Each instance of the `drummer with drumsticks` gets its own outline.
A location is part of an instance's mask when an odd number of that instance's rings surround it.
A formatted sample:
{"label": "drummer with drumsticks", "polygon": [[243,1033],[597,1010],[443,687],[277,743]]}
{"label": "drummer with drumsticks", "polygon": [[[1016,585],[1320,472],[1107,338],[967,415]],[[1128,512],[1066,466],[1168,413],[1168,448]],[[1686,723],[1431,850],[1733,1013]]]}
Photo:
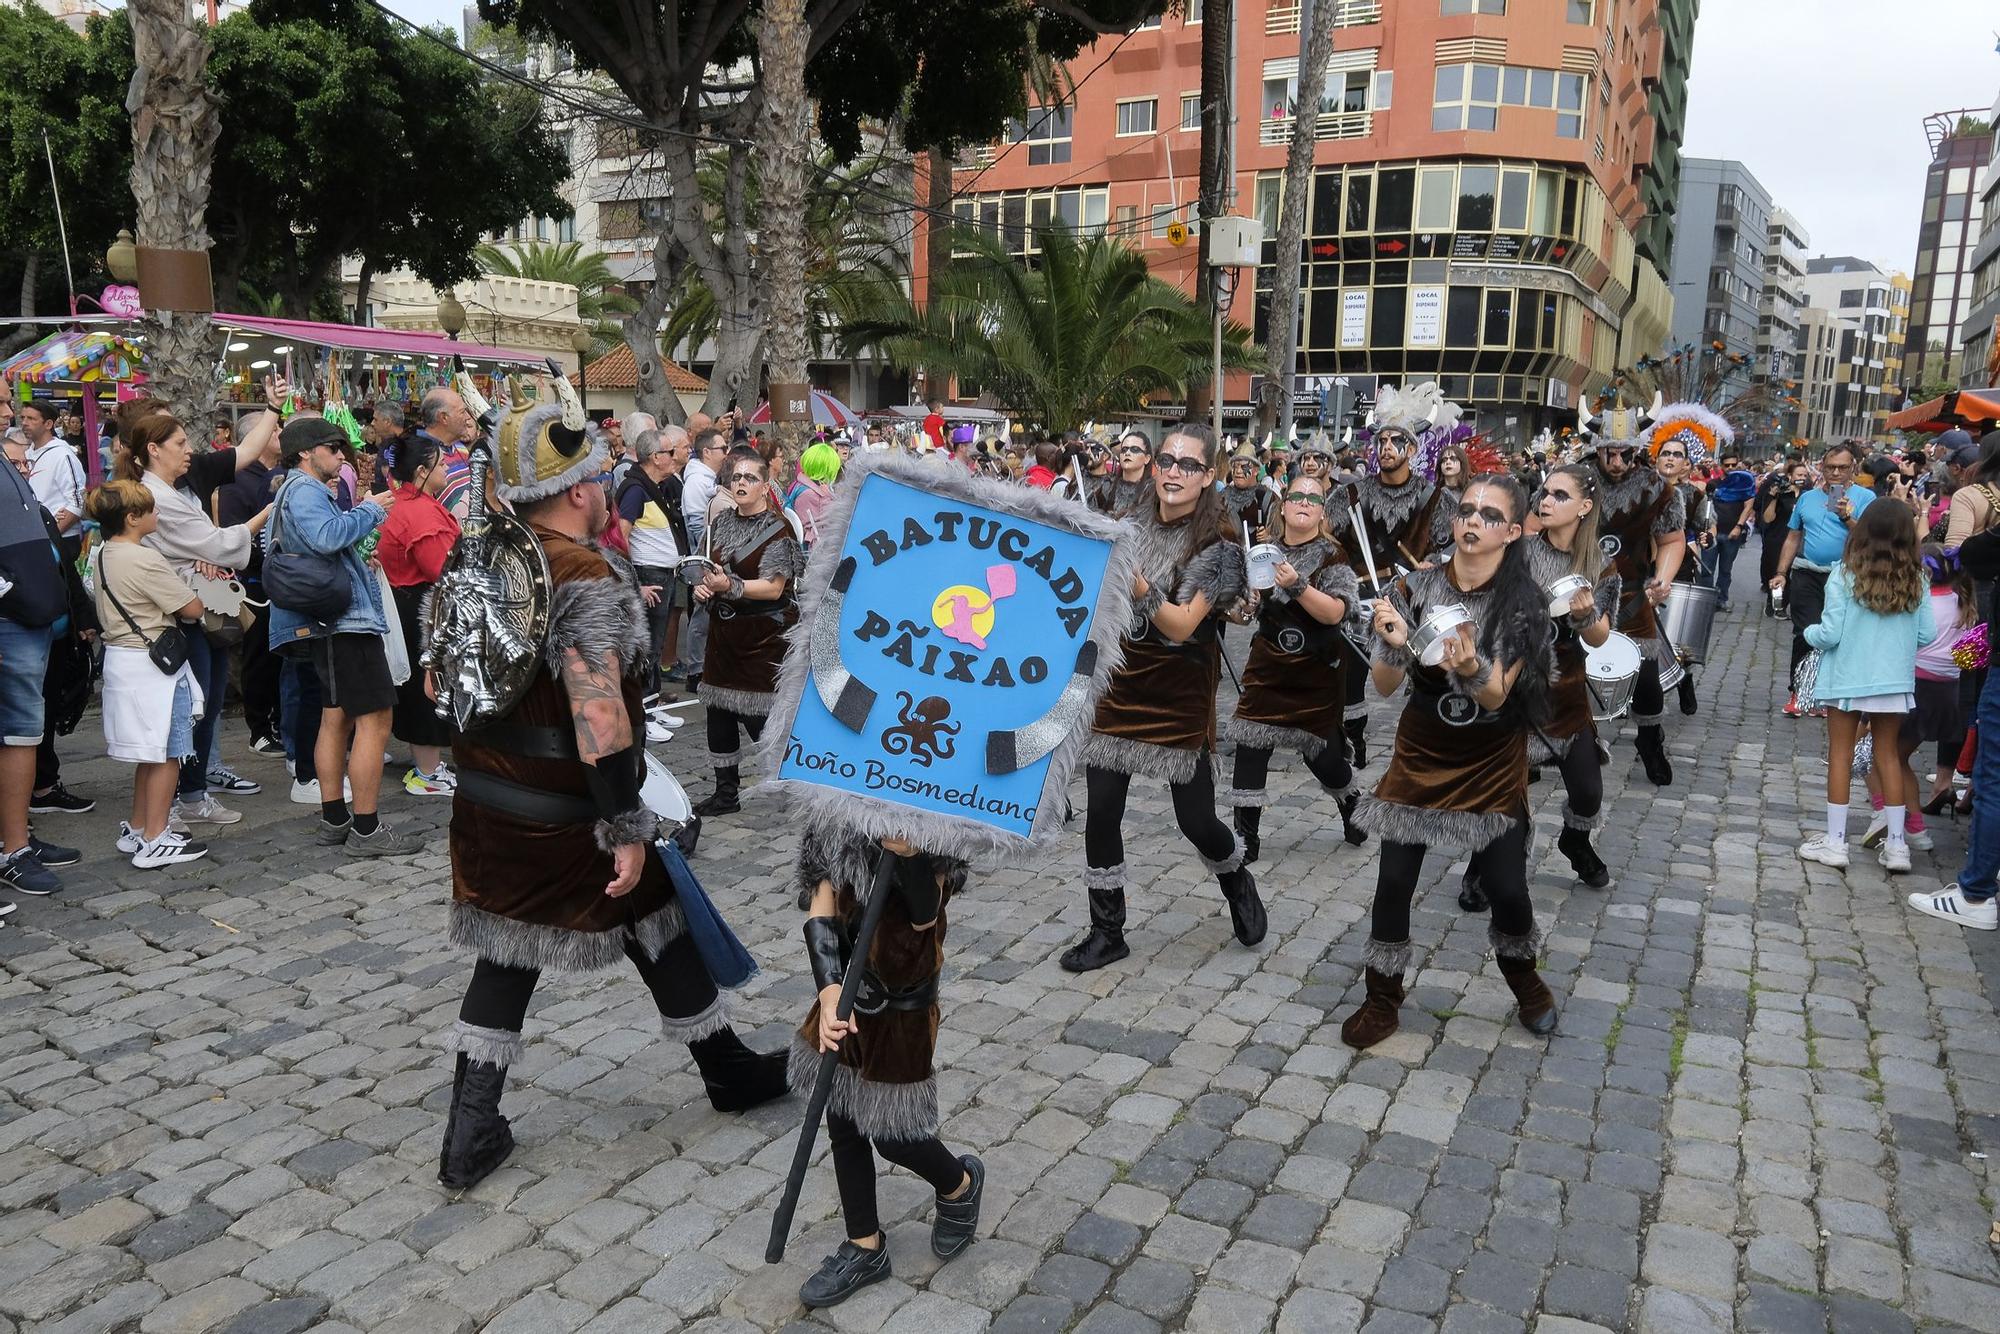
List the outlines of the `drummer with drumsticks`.
{"label": "drummer with drumsticks", "polygon": [[[1704,466],[1710,457],[1707,442],[1685,430],[1663,439],[1656,435],[1653,454],[1655,468],[1661,478],[1679,493],[1685,513],[1683,534],[1689,559],[1684,560],[1673,582],[1711,584],[1710,568],[1717,535],[1716,510],[1705,489],[1690,480],[1694,468]],[[1683,674],[1677,688],[1680,712],[1691,717],[1698,710],[1693,674]]]}

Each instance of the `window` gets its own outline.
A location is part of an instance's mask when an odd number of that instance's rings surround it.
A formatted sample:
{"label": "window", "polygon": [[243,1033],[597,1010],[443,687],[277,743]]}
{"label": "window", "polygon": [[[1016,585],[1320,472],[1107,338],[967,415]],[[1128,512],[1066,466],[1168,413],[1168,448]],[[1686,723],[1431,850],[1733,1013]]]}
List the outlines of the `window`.
{"label": "window", "polygon": [[1120,205],[1115,208],[1113,218],[1113,230],[1122,234],[1128,235],[1135,231],[1138,211],[1135,205]]}
{"label": "window", "polygon": [[1120,136],[1150,135],[1157,129],[1157,99],[1147,98],[1117,102],[1116,107],[1116,134]]}
{"label": "window", "polygon": [[1134,31],[1156,30],[1161,26],[1161,16],[1156,14],[1139,21],[1135,26]]}
{"label": "window", "polygon": [[1455,185],[1453,168],[1425,168],[1420,174],[1416,228],[1423,232],[1442,232],[1451,230]]}
{"label": "window", "polygon": [[558,220],[556,231],[556,241],[561,242],[571,242],[576,240],[575,217],[572,215]]}
{"label": "window", "polygon": [[635,200],[615,200],[600,203],[598,213],[598,231],[600,239],[610,240],[625,239],[635,239],[641,235],[642,216],[640,202]]}
{"label": "window", "polygon": [[1480,14],[1502,16],[1506,15],[1506,0],[1441,0],[1440,13],[1444,16],[1453,16],[1471,14]]}
{"label": "window", "polygon": [[1151,235],[1156,238],[1164,238],[1167,234],[1169,226],[1178,219],[1179,208],[1172,204],[1156,204],[1151,207]]}
{"label": "window", "polygon": [[1180,120],[1179,127],[1182,131],[1199,132],[1201,128],[1202,112],[1200,94],[1196,93],[1181,94],[1180,103]]}
{"label": "window", "polygon": [[1567,0],[1567,18],[1569,23],[1587,25],[1591,24],[1593,17],[1593,0]]}
{"label": "window", "polygon": [[1203,0],[1187,0],[1184,22],[1187,25],[1201,24],[1203,17]]}
{"label": "window", "polygon": [[598,157],[613,158],[636,156],[640,150],[638,128],[618,121],[604,120],[597,124]]}
{"label": "window", "polygon": [[1024,122],[1018,125],[1018,132],[1012,136],[1013,140],[1028,144],[1028,160],[1030,165],[1051,165],[1071,161],[1072,111],[1068,108],[1031,108]]}
{"label": "window", "polygon": [[[981,230],[1016,255],[1034,254],[1039,248],[1038,231],[1048,228],[1091,235],[1102,233],[1109,210],[1107,189],[1072,187],[1034,192],[1010,192],[954,202],[953,212],[960,228]],[[1120,211],[1122,218],[1136,215],[1129,207]]]}
{"label": "window", "polygon": [[1557,110],[1557,132],[1562,138],[1583,138],[1583,103],[1586,92],[1586,76],[1560,71],[1485,64],[1439,65],[1435,73],[1432,128],[1437,131],[1469,130],[1491,131],[1497,128],[1498,109],[1504,105]]}
{"label": "window", "polygon": [[1255,204],[1256,215],[1263,221],[1265,236],[1275,236],[1278,228],[1282,189],[1282,176],[1259,176],[1256,183]]}
{"label": "window", "polygon": [[1494,207],[1498,173],[1495,167],[1469,164],[1461,167],[1458,200],[1459,229],[1465,231],[1490,231],[1494,224]]}

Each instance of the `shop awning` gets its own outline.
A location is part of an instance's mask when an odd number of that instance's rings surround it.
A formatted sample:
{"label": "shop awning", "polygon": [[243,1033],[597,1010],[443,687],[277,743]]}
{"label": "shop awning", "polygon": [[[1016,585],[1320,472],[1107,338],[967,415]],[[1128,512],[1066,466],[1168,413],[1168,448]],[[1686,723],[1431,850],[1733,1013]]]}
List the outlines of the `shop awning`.
{"label": "shop awning", "polygon": [[1892,414],[1887,421],[1888,428],[1910,432],[1936,433],[1955,428],[1965,428],[1977,433],[2000,424],[2000,390],[1987,391],[1955,391]]}
{"label": "shop awning", "polygon": [[48,336],[0,363],[0,378],[16,383],[41,384],[127,380],[142,361],[142,349],[121,334],[99,330],[66,330]]}
{"label": "shop awning", "polygon": [[285,345],[302,345],[406,359],[432,359],[456,355],[468,361],[542,368],[548,353],[494,347],[463,340],[453,340],[436,333],[237,314],[217,313],[213,318],[218,327],[233,332],[264,337]]}

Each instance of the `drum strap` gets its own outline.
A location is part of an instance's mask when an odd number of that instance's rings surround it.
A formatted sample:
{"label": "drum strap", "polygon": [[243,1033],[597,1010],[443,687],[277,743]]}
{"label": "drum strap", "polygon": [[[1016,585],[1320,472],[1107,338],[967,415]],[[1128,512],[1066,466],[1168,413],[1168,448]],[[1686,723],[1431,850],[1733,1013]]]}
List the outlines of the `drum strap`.
{"label": "drum strap", "polygon": [[551,793],[512,782],[481,771],[466,768],[459,771],[457,794],[468,801],[520,819],[547,825],[593,825],[600,819],[597,804],[591,797]]}
{"label": "drum strap", "polygon": [[461,735],[465,741],[523,758],[580,760],[573,728],[519,724],[502,720],[487,724]]}

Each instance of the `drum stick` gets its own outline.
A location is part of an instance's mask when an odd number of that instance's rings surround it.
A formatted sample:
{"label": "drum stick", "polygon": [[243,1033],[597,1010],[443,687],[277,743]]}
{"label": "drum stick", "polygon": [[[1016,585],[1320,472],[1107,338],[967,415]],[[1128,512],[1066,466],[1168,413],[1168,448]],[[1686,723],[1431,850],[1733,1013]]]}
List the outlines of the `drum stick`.
{"label": "drum stick", "polygon": [[[765,1257],[768,1264],[783,1261],[791,1226],[820,1125],[826,1111],[839,1054],[838,1050],[821,1052],[818,1071],[783,1194],[773,1216]],[[855,995],[881,917],[890,896],[895,857],[884,848],[875,867],[864,911],[850,955],[852,961],[842,982],[834,1017],[845,1022],[852,1013]]]}
{"label": "drum stick", "polygon": [[1350,485],[1348,489],[1350,504],[1350,515],[1356,538],[1371,584],[1378,596],[1382,593],[1378,572],[1372,557],[1372,551],[1367,533],[1363,511],[1356,486]]}

